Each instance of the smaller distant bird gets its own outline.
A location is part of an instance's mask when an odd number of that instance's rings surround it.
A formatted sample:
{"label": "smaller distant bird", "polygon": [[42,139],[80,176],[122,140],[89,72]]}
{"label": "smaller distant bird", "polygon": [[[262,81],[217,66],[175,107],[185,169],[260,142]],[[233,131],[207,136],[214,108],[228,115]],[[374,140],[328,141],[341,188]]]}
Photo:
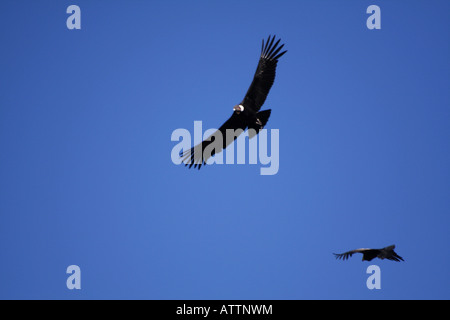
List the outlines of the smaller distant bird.
{"label": "smaller distant bird", "polygon": [[333,253],[336,257],[338,259],[346,260],[350,257],[355,253],[362,253],[363,255],[362,261],[370,261],[376,258],[382,259],[382,260],[386,259],[399,262],[405,260],[394,251],[396,245],[392,245],[381,249],[375,249],[363,248],[357,249],[340,254]]}

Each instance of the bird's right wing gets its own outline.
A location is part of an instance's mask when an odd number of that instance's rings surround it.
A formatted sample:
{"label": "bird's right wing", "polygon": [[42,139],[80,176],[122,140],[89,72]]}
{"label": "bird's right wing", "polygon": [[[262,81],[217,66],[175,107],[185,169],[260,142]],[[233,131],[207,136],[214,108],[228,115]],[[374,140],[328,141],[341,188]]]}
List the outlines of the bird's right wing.
{"label": "bird's right wing", "polygon": [[200,169],[210,157],[220,152],[224,149],[236,139],[238,135],[235,135],[233,139],[227,139],[227,130],[232,130],[237,133],[239,129],[243,132],[246,128],[245,118],[233,112],[232,116],[213,134],[209,137],[194,147],[179,154],[186,166]]}
{"label": "bird's right wing", "polygon": [[362,248],[358,249],[357,249],[346,252],[341,254],[337,254],[333,253],[335,255],[336,259],[340,259],[345,260],[349,259],[350,256],[351,258],[353,254],[358,253],[364,253],[364,252],[369,249]]}

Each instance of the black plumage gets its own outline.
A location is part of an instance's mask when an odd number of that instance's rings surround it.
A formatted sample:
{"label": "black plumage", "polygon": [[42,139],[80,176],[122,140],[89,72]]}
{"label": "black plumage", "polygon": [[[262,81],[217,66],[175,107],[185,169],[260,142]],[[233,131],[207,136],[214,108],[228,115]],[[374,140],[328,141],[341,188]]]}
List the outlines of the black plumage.
{"label": "black plumage", "polygon": [[[264,103],[275,79],[277,62],[280,57],[284,55],[287,51],[281,51],[285,44],[279,45],[280,39],[275,42],[275,36],[269,36],[266,42],[262,41],[262,45],[261,54],[253,80],[244,98],[240,104],[234,106],[232,115],[216,132],[196,146],[179,154],[186,166],[200,168],[213,155],[220,152],[235,140],[246,129],[255,129],[249,132],[250,138],[259,132],[266,124],[271,114],[271,110],[259,111]],[[227,129],[234,130],[235,134],[230,139],[226,139]],[[222,143],[212,145],[219,135],[222,139]]]}
{"label": "black plumage", "polygon": [[386,259],[399,262],[404,261],[402,257],[397,254],[394,250],[396,245],[392,245],[381,249],[376,249],[362,248],[349,251],[341,254],[337,254],[333,253],[336,257],[336,259],[348,260],[353,254],[358,253],[362,253],[363,255],[362,261],[370,261],[376,258],[382,259]]}

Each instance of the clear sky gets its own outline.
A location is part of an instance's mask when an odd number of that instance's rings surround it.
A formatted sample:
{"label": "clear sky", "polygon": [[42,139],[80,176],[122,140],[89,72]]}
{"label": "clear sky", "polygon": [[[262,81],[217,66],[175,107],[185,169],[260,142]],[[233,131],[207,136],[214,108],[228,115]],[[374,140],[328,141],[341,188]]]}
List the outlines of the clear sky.
{"label": "clear sky", "polygon": [[[450,299],[450,59],[450,1],[335,1],[134,1],[2,1],[0,10],[0,298],[61,299]],[[281,38],[288,52],[279,61],[275,83],[263,108],[273,110],[267,128],[280,130],[279,173],[271,176],[260,176],[260,164],[206,166],[198,172],[171,163],[171,133],[180,127],[193,131],[194,121],[203,121],[203,129],[219,127],[245,95],[256,68],[262,39],[273,33]],[[380,261],[362,262],[360,254],[343,263],[331,254],[361,247],[380,248],[394,243],[405,262]],[[381,268],[381,290],[368,290],[366,268],[373,263]],[[81,267],[81,290],[68,290],[66,268],[72,264]],[[381,8],[381,30],[368,30],[366,7],[374,4]],[[66,25],[68,5],[81,7],[81,30],[69,30]]]}

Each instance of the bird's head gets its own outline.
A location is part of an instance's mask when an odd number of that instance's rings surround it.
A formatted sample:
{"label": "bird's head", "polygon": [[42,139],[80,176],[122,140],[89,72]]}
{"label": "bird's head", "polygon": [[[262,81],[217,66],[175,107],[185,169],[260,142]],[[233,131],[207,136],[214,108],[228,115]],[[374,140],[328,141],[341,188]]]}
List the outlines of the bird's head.
{"label": "bird's head", "polygon": [[234,112],[236,112],[236,114],[239,114],[244,111],[244,106],[239,104],[240,105],[235,105],[233,109]]}

